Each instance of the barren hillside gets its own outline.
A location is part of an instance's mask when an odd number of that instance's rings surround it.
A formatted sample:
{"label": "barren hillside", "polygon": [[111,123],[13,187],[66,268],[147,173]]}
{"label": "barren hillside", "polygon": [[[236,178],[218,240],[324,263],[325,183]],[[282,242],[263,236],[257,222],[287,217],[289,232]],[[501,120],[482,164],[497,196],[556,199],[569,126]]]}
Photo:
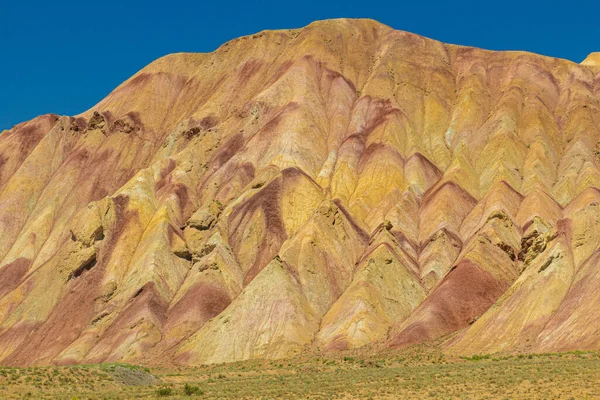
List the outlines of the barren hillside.
{"label": "barren hillside", "polygon": [[142,69],[89,111],[74,117],[45,115],[0,133],[0,363],[14,365],[114,362],[196,364],[290,356],[306,350],[327,352],[369,345],[399,347],[442,338],[447,351],[462,354],[505,352],[538,352],[600,348],[600,53],[591,54],[582,64],[523,52],[497,52],[450,45],[393,29],[371,20],[331,20],[314,23],[300,30],[267,31],[228,42],[211,54],[171,54]]}

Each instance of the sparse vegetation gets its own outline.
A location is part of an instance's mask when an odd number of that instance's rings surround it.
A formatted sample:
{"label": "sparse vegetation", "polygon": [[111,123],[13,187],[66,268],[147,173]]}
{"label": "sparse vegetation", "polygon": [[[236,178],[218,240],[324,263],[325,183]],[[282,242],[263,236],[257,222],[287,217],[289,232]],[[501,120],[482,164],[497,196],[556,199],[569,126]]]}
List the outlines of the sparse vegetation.
{"label": "sparse vegetation", "polygon": [[169,387],[161,387],[157,389],[156,390],[156,395],[159,397],[167,397],[172,395],[173,393],[172,389]]}
{"label": "sparse vegetation", "polygon": [[203,391],[197,386],[193,386],[187,383],[184,386],[184,394],[188,396],[198,395],[203,394]]}
{"label": "sparse vegetation", "polygon": [[[453,357],[443,354],[434,348],[423,345],[400,351],[372,354],[367,350],[328,355],[308,355],[295,359],[270,361],[260,360],[186,368],[160,367],[150,369],[126,364],[108,364],[54,367],[18,368],[0,367],[0,398],[73,399],[195,398],[329,398],[467,398],[471,399],[486,398],[528,399],[533,398],[594,398],[600,383],[600,353],[578,351],[566,353],[512,355],[508,354],[483,354],[466,357]],[[151,384],[144,384],[150,380],[137,379],[145,374],[152,376]],[[132,372],[135,379],[123,371]]]}
{"label": "sparse vegetation", "polygon": [[482,354],[484,355],[474,355],[470,357],[466,356],[461,357],[462,359],[470,361],[474,361],[487,360],[491,358],[491,355],[487,354]]}

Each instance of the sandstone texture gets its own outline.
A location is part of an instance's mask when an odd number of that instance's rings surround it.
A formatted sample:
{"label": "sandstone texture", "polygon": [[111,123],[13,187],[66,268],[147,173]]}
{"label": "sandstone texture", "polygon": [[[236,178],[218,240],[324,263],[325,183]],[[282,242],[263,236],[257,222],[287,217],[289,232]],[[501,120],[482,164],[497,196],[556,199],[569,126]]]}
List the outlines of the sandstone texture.
{"label": "sandstone texture", "polygon": [[87,112],[74,117],[45,115],[0,133],[0,364],[25,365],[112,362],[202,364],[261,358],[289,357],[304,351],[330,352],[367,346],[400,347],[439,339],[446,351],[462,354],[600,349],[600,56],[594,52],[582,64],[523,52],[497,52],[445,44],[367,20],[319,21],[299,30],[267,31],[231,41],[210,54],[171,54],[148,65]]}

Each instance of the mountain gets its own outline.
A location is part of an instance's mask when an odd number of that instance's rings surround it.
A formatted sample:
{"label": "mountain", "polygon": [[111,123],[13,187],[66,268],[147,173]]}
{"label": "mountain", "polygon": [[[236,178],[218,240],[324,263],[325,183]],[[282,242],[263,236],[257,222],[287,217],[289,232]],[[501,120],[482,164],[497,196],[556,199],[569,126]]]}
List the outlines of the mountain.
{"label": "mountain", "polygon": [[0,364],[17,365],[88,363],[113,361],[193,365],[257,358],[281,358],[307,351],[327,352],[369,346],[386,349],[439,339],[445,351],[460,354],[600,349],[600,60],[597,52],[581,64],[524,52],[498,52],[445,44],[367,20],[340,19],[317,22],[298,30],[267,31],[233,40],[210,54],[174,54],[158,59],[126,81],[92,109],[75,117],[44,115],[0,133]]}

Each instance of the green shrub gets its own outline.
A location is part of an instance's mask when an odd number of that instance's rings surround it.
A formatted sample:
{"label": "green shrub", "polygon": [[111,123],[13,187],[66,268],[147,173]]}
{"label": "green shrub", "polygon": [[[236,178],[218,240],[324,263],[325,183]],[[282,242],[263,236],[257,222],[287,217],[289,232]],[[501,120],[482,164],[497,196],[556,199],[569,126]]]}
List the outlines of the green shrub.
{"label": "green shrub", "polygon": [[156,390],[156,395],[159,397],[167,397],[172,395],[173,393],[172,389],[169,387],[161,387]]}
{"label": "green shrub", "polygon": [[197,395],[201,395],[205,393],[197,386],[193,386],[186,383],[184,387],[184,394],[188,396]]}
{"label": "green shrub", "polygon": [[[466,356],[462,356],[461,358],[468,361],[476,361],[487,360],[491,358],[491,355],[487,354],[484,354],[480,355],[476,354],[471,357]],[[523,357],[521,354],[521,358]]]}

